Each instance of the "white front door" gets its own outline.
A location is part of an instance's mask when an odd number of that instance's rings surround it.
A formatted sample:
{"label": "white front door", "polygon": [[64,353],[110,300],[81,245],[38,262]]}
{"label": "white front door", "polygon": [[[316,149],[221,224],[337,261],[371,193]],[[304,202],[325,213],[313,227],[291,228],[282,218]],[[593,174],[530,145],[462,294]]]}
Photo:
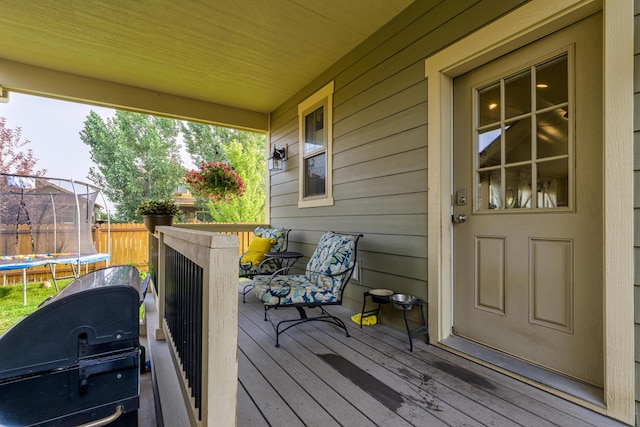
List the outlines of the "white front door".
{"label": "white front door", "polygon": [[598,386],[603,385],[603,230],[602,111],[601,18],[598,14],[456,78],[454,82],[453,216],[454,272],[453,331],[456,335],[546,368]]}

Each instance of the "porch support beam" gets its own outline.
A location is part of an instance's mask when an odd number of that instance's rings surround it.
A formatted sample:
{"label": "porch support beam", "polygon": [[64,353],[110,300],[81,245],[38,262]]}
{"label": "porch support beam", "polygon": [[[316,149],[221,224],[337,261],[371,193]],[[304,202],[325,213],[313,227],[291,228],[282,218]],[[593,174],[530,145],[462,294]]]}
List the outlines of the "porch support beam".
{"label": "porch support beam", "polygon": [[0,58],[0,86],[12,92],[27,94],[136,112],[251,131],[265,133],[268,129],[268,114],[204,101],[122,84],[110,81],[91,78],[12,61]]}

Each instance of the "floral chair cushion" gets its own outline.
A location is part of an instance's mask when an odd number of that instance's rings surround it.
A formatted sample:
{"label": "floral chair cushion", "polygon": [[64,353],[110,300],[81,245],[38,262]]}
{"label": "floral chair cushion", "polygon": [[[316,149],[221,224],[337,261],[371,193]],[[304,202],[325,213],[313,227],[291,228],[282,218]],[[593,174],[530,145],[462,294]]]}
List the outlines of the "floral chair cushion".
{"label": "floral chair cushion", "polygon": [[325,232],[321,238],[312,256],[309,261],[304,275],[260,276],[254,277],[254,290],[258,298],[265,304],[272,304],[311,303],[316,302],[325,303],[338,300],[339,292],[355,262],[354,256],[357,237],[348,235],[337,234],[330,232]]}
{"label": "floral chair cushion", "polygon": [[321,287],[314,286],[305,275],[282,275],[280,276],[274,276],[270,283],[265,283],[260,279],[269,279],[269,276],[256,276],[254,279],[254,290],[257,296],[263,303],[273,305],[286,305],[290,304],[320,302],[326,303],[336,301],[338,297],[338,294]]}
{"label": "floral chair cushion", "polygon": [[[284,228],[271,228],[257,227],[254,231],[254,241],[256,237],[267,239],[273,239],[271,244],[270,251],[276,251],[280,252],[286,249],[288,241],[288,234],[289,230]],[[240,268],[239,273],[240,277],[252,277],[259,274],[270,274],[277,270],[277,265],[273,262],[268,261],[261,264],[260,262],[253,262],[245,257],[246,253],[240,257]]]}
{"label": "floral chair cushion", "polygon": [[341,272],[345,272],[352,267],[355,262],[353,258],[355,248],[356,236],[336,234],[331,232],[325,232],[321,238],[314,252],[307,265],[306,274],[308,280],[318,286],[333,292],[337,292],[340,288],[344,279],[344,274],[336,274]]}
{"label": "floral chair cushion", "polygon": [[287,236],[289,230],[284,228],[269,228],[257,227],[254,231],[254,235],[259,237],[266,238],[273,238],[274,242],[272,245],[272,250],[275,251],[280,252],[286,249],[287,243]]}

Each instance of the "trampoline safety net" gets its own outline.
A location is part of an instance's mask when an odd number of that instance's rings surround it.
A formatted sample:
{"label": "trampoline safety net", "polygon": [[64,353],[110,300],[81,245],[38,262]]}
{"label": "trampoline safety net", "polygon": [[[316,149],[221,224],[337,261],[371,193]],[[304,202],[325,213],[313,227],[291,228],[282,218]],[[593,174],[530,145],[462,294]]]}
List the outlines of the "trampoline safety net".
{"label": "trampoline safety net", "polygon": [[66,179],[0,174],[0,270],[25,268],[36,265],[82,263],[95,262],[108,259],[110,255],[98,253],[92,240],[92,228],[95,222],[95,210],[97,197],[102,196],[101,190],[93,185]]}

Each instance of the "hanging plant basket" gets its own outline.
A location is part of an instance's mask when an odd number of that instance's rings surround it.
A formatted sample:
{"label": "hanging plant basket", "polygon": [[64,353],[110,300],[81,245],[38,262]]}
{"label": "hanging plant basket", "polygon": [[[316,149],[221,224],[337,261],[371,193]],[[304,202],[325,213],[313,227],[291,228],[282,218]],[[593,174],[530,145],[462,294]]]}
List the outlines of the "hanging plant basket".
{"label": "hanging plant basket", "polygon": [[230,201],[244,194],[246,187],[244,182],[237,172],[226,163],[211,162],[201,164],[199,170],[192,170],[185,175],[184,180],[188,186],[192,194],[198,197],[209,199],[213,202],[221,202]]}

